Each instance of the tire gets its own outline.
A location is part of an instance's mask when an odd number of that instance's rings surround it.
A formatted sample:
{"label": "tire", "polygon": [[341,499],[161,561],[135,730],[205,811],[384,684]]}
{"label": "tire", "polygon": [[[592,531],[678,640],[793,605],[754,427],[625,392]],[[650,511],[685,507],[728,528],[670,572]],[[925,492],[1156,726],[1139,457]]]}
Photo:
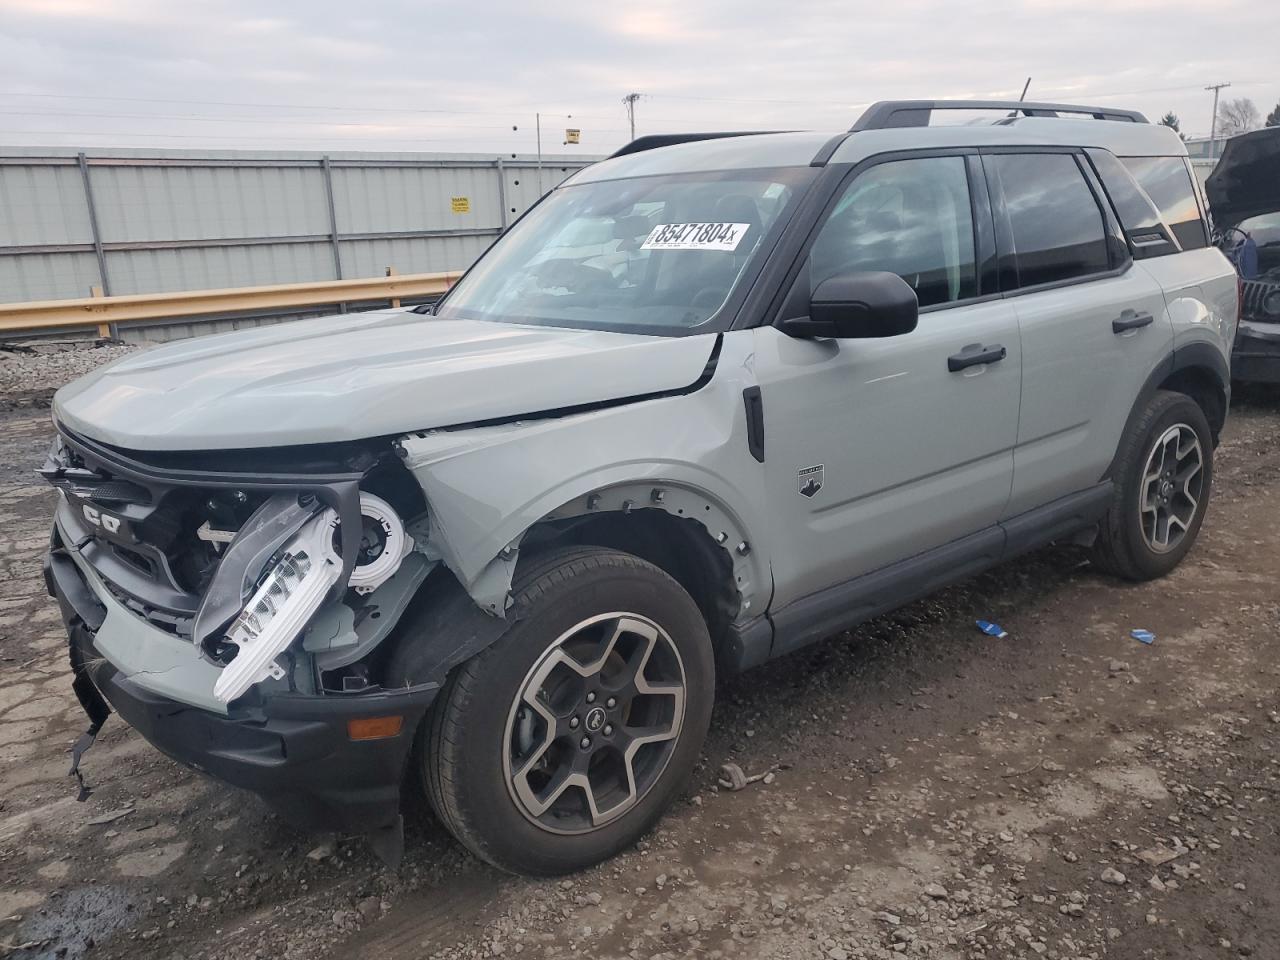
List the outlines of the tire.
{"label": "tire", "polygon": [[[1202,408],[1185,394],[1162,390],[1157,392],[1130,426],[1123,439],[1116,459],[1114,499],[1100,525],[1094,549],[1095,562],[1106,570],[1133,582],[1160,578],[1174,569],[1193,546],[1205,516],[1211,491],[1213,442],[1210,428]],[[1192,436],[1198,445],[1199,469],[1183,481],[1182,475],[1191,472]],[[1163,525],[1165,544],[1161,545],[1161,509],[1178,519]],[[1161,449],[1165,451],[1162,470],[1152,473],[1147,469],[1156,465]],[[1172,494],[1161,484],[1166,477],[1173,487]],[[1184,459],[1178,456],[1179,451],[1188,451]],[[1168,504],[1161,507],[1163,493]]]}
{"label": "tire", "polygon": [[[458,841],[482,859],[510,872],[548,876],[574,872],[603,860],[635,842],[655,824],[690,776],[708,729],[714,694],[714,661],[707,627],[693,599],[666,573],[637,557],[613,550],[580,547],[554,550],[533,559],[512,584],[513,608],[524,613],[494,644],[454,670],[428,715],[416,743],[412,762],[436,815]],[[560,776],[589,771],[594,802],[603,815],[598,821],[581,785],[568,786],[544,813],[536,806],[554,792]],[[639,742],[630,761],[622,747],[632,735],[657,742]],[[591,679],[579,675],[597,659],[606,666]],[[625,680],[638,663],[638,678]],[[682,675],[682,696],[673,692]],[[628,682],[642,689],[627,695]],[[521,692],[537,689],[527,700]]]}

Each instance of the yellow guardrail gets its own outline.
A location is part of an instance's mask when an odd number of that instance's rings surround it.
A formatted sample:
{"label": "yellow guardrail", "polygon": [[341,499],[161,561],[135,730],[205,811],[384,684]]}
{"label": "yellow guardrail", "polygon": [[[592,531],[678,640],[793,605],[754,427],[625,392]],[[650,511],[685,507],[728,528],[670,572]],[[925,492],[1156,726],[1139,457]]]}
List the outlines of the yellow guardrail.
{"label": "yellow guardrail", "polygon": [[113,324],[170,320],[207,315],[355,302],[388,301],[398,307],[401,299],[444,294],[461,274],[454,272],[398,275],[389,267],[387,276],[383,277],[146,294],[90,297],[64,300],[0,303],[0,335],[31,333],[96,325],[100,336],[110,336]]}

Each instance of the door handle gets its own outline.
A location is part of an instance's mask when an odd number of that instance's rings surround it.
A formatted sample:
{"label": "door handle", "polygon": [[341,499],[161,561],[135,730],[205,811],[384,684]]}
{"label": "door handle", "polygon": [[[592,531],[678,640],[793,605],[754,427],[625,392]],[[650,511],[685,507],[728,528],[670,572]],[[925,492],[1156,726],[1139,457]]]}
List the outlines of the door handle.
{"label": "door handle", "polygon": [[1118,334],[1150,325],[1154,320],[1154,316],[1148,312],[1141,312],[1130,309],[1125,309],[1120,316],[1112,321],[1113,333]]}
{"label": "door handle", "polygon": [[1008,352],[1002,345],[996,344],[984,347],[980,344],[971,344],[965,346],[959,353],[951,355],[948,359],[948,370],[953,373],[972,366],[997,362],[1004,359]]}

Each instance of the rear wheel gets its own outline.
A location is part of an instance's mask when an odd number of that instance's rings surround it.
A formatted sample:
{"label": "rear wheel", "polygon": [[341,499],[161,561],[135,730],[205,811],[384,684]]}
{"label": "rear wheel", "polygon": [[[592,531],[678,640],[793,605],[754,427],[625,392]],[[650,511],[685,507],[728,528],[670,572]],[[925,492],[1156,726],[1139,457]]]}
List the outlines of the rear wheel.
{"label": "rear wheel", "polygon": [[433,809],[458,840],[482,858],[510,871],[535,874],[567,873],[600,861],[635,841],[653,825],[691,773],[708,726],[714,690],[714,671],[708,630],[694,602],[678,584],[658,568],[626,553],[594,548],[558,550],[534,561],[513,586],[516,608],[526,612],[497,643],[455,670],[428,718],[415,760]]}
{"label": "rear wheel", "polygon": [[1145,580],[1163,576],[1177,566],[1195,542],[1206,511],[1212,483],[1212,433],[1201,407],[1184,394],[1160,390],[1132,425],[1121,446],[1117,462],[1115,499],[1101,525],[1094,555],[1103,567],[1128,579]]}

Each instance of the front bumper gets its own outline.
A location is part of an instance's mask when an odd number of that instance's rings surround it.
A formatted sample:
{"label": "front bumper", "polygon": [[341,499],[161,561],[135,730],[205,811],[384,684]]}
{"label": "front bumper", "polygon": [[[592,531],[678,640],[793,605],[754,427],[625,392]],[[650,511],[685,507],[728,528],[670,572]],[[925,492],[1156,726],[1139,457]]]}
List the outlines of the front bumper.
{"label": "front bumper", "polygon": [[1231,370],[1233,379],[1249,382],[1274,383],[1280,382],[1280,322],[1264,322],[1246,319],[1241,321],[1232,353]]}
{"label": "front bumper", "polygon": [[[158,693],[152,677],[144,687],[139,673],[132,674],[107,658],[94,640],[110,616],[118,633],[120,616],[131,618],[140,637],[155,628],[125,611],[112,608],[112,598],[98,595],[71,555],[56,544],[44,563],[48,592],[58,601],[71,646],[71,662],[80,684],[91,683],[91,690],[76,690],[88,712],[92,689],[158,749],[180,763],[260,795],[287,820],[305,829],[331,828],[367,834],[395,824],[399,815],[401,790],[414,733],[439,689],[434,683],[399,690],[320,695],[278,694],[264,696],[259,704],[220,714]],[[393,715],[404,717],[399,735],[377,740],[352,740],[348,735],[348,720]]]}

